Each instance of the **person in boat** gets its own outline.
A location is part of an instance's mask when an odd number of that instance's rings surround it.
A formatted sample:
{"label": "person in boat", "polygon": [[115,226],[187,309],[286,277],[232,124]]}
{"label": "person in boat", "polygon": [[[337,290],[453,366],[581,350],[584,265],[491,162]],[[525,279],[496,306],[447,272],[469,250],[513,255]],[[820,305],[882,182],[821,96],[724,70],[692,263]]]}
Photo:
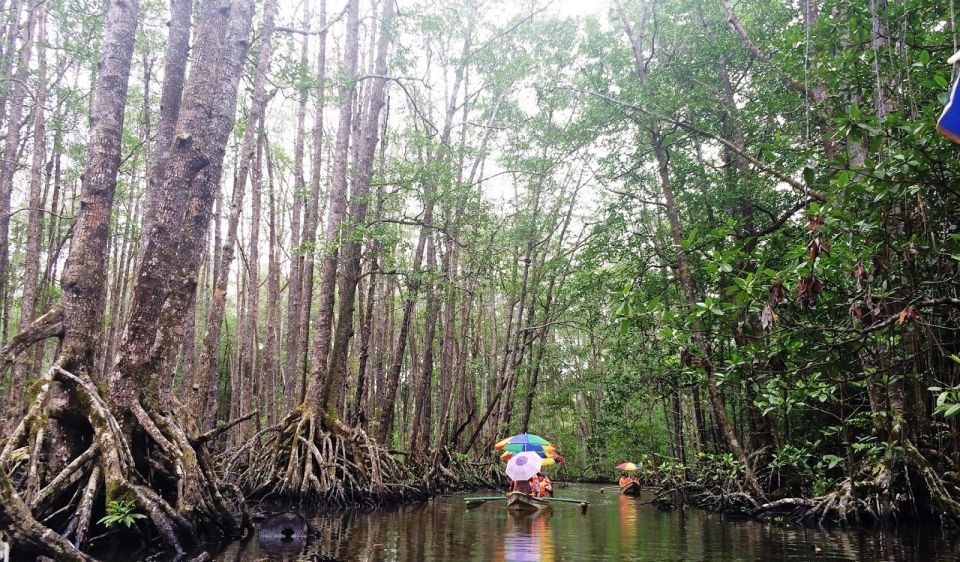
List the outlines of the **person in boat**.
{"label": "person in boat", "polygon": [[618,485],[622,488],[623,487],[627,485],[630,481],[631,480],[627,477],[626,473],[622,473],[619,479]]}
{"label": "person in boat", "polygon": [[527,492],[528,486],[529,485],[527,481],[512,480],[510,487],[509,492]]}
{"label": "person in boat", "polygon": [[552,497],[552,481],[541,472],[536,477],[539,483],[539,497]]}
{"label": "person in boat", "polygon": [[529,480],[530,491],[526,492],[535,497],[539,497],[541,493],[540,481],[537,476],[532,476]]}
{"label": "person in boat", "polygon": [[638,476],[635,474],[629,477],[629,482],[639,484],[640,482]]}

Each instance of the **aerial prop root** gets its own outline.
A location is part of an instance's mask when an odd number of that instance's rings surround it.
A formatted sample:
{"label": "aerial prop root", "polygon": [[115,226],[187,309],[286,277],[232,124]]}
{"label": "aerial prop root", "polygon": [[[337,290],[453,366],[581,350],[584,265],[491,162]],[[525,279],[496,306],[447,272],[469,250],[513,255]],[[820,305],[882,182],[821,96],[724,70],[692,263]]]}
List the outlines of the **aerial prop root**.
{"label": "aerial prop root", "polygon": [[234,452],[226,463],[225,476],[254,498],[275,494],[283,497],[314,498],[339,506],[362,504],[375,505],[425,497],[427,489],[407,463],[395,457],[361,428],[348,426],[334,415],[318,415],[313,408],[303,405],[278,424],[260,432]]}
{"label": "aerial prop root", "polygon": [[[40,521],[45,532],[54,533],[80,546],[87,540],[95,505],[105,505],[114,500],[133,501],[169,549],[177,553],[184,553],[182,538],[195,542],[201,532],[225,536],[238,536],[247,522],[242,500],[234,488],[222,485],[202,444],[194,447],[182,426],[169,415],[135,402],[129,409],[136,422],[127,431],[140,432],[148,438],[150,472],[145,475],[137,468],[127,435],[89,377],[85,373],[75,374],[54,365],[41,379],[37,395],[28,413],[11,435],[0,452],[0,465],[18,484],[17,496]],[[75,393],[92,431],[89,447],[70,461],[64,469],[44,483],[38,467],[44,440],[45,406],[53,380],[62,382],[67,391]],[[175,491],[167,499],[154,490],[159,479],[175,483]],[[42,524],[55,521],[55,514],[71,513],[59,532]]]}
{"label": "aerial prop root", "polygon": [[[900,440],[906,456],[898,462],[887,461],[862,469],[860,479],[844,479],[832,492],[813,498],[783,498],[760,505],[750,512],[756,517],[762,518],[777,514],[796,520],[824,524],[835,521],[845,524],[867,521],[880,522],[892,521],[912,514],[916,516],[934,516],[945,526],[956,527],[960,521],[960,503],[956,499],[960,491],[956,483],[939,474],[936,469],[910,440]],[[927,492],[918,497],[914,491],[918,484]]]}
{"label": "aerial prop root", "polygon": [[[430,455],[424,457],[425,461],[416,466],[419,472],[426,475],[427,484],[431,489],[439,491],[456,490],[468,490],[486,487],[497,487],[505,483],[501,468],[497,463],[474,462],[466,455],[457,454],[446,446],[440,446],[433,449]],[[409,462],[416,463],[416,457]]]}

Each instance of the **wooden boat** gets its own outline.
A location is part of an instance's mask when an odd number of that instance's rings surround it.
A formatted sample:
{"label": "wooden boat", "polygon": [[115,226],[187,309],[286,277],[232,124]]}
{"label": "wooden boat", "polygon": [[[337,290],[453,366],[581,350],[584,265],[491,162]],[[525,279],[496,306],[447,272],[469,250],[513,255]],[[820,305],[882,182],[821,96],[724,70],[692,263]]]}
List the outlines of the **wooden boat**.
{"label": "wooden boat", "polygon": [[549,501],[537,498],[531,495],[521,492],[509,492],[507,495],[507,509],[512,511],[527,512],[536,512],[545,509],[549,507]]}
{"label": "wooden boat", "polygon": [[641,485],[637,482],[630,482],[622,487],[621,486],[620,491],[622,495],[633,496],[639,496],[642,490]]}

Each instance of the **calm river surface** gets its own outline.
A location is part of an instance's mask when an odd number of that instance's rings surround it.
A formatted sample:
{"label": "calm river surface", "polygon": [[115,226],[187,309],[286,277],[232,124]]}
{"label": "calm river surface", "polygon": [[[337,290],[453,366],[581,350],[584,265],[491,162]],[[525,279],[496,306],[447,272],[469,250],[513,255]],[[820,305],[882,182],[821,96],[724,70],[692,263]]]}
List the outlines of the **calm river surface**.
{"label": "calm river surface", "polygon": [[466,509],[463,497],[493,495],[497,492],[458,494],[438,497],[425,504],[408,505],[394,510],[319,514],[311,516],[311,521],[323,534],[303,547],[291,544],[278,548],[260,544],[256,535],[244,543],[232,543],[214,559],[220,561],[301,560],[416,561],[420,560],[453,561],[710,560],[902,560],[927,561],[960,559],[960,541],[932,529],[914,529],[895,533],[830,531],[728,519],[699,510],[662,512],[646,503],[650,497],[624,497],[615,492],[598,493],[599,486],[579,484],[557,489],[557,497],[584,499],[591,503],[585,515],[576,504],[554,504],[551,510],[532,515],[508,514],[502,501]]}

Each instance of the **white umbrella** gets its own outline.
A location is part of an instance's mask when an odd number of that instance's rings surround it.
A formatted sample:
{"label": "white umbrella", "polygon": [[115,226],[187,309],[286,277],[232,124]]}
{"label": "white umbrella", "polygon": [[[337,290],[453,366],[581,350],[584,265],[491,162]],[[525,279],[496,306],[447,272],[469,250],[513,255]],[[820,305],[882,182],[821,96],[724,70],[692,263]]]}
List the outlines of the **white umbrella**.
{"label": "white umbrella", "polygon": [[513,480],[520,481],[528,480],[540,472],[542,460],[538,453],[532,452],[521,452],[512,457],[507,464],[506,471],[507,476]]}

